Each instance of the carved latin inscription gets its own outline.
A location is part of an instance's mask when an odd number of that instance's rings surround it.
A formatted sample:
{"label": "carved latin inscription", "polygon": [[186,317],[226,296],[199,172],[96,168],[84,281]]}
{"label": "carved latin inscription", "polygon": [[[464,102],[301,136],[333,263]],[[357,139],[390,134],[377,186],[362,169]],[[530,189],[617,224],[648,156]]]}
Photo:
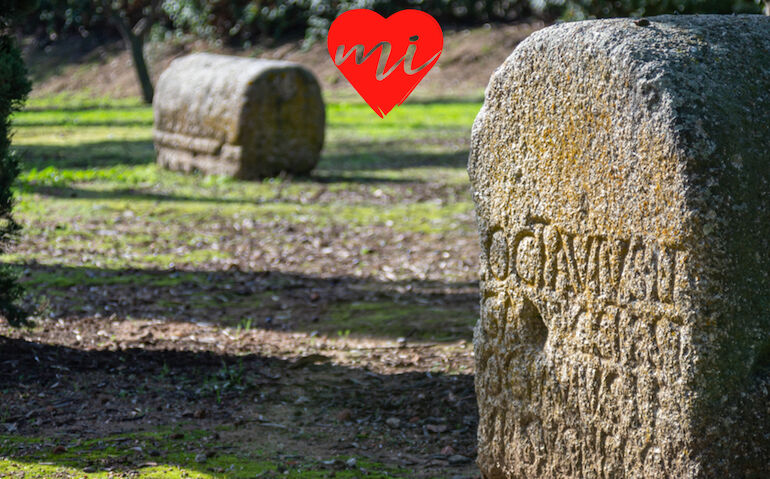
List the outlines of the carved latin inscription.
{"label": "carved latin inscription", "polygon": [[680,290],[677,280],[681,281],[681,273],[687,253],[677,246],[635,235],[621,238],[598,234],[578,234],[544,221],[537,221],[515,230],[513,234],[506,236],[502,229],[493,229],[488,240],[488,279],[507,282],[509,286],[519,286],[530,292],[545,294],[550,297],[579,295],[611,305],[626,305],[634,303],[659,304],[673,304]]}
{"label": "carved latin inscription", "polygon": [[[498,438],[498,452],[486,452],[499,458],[500,463],[515,464],[522,477],[536,477],[549,447],[568,448],[582,442],[584,448],[576,453],[559,452],[555,457],[564,458],[559,475],[565,478],[614,454],[612,464],[646,464],[657,459],[648,453],[657,439],[669,435],[668,425],[661,425],[655,411],[665,408],[678,418],[678,404],[661,404],[657,393],[677,387],[683,323],[674,306],[684,300],[687,252],[677,245],[638,235],[579,234],[554,223],[540,219],[528,221],[518,227],[492,228],[485,234],[481,319],[477,336],[477,385],[485,391],[485,414],[481,416],[480,431]],[[540,422],[543,417],[560,417],[560,421],[580,423],[581,428],[558,430]],[[585,471],[586,477],[621,477],[621,468]],[[621,457],[625,443],[640,444],[643,456]],[[528,446],[513,452],[505,447],[511,440]]]}

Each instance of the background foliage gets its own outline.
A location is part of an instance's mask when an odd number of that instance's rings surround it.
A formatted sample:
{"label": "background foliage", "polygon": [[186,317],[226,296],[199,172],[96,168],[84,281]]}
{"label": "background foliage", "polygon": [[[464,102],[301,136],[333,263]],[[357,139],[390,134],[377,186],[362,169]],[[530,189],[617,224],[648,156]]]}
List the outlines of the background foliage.
{"label": "background foliage", "polygon": [[[667,13],[761,13],[757,0],[331,0],[164,0],[162,7],[163,11],[154,32],[156,36],[174,36],[188,34],[221,41],[233,45],[247,45],[259,41],[298,37],[315,38],[323,35],[331,21],[342,12],[357,8],[370,8],[386,16],[401,9],[414,8],[428,12],[445,25],[469,25],[498,21],[513,21],[535,15],[549,19],[562,18],[570,20],[595,17],[630,16],[646,16]],[[44,39],[51,41],[67,34],[107,36],[118,36],[104,14],[100,0],[40,0],[40,6],[36,13],[27,17],[23,26],[25,33],[33,33]],[[135,15],[147,7],[151,0],[126,0],[129,17]]]}

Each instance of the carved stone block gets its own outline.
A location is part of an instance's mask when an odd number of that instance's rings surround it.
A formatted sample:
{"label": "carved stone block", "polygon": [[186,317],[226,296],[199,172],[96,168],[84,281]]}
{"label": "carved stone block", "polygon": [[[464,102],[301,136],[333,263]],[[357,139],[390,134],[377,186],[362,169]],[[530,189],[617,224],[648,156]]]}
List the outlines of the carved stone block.
{"label": "carved stone block", "polygon": [[560,24],[537,32],[523,42],[494,74],[487,89],[485,103],[474,124],[469,168],[481,239],[481,316],[475,332],[476,384],[480,414],[478,461],[485,478],[761,478],[770,473],[770,64],[770,20],[757,16],[703,16],[654,16],[649,23],[623,19]]}

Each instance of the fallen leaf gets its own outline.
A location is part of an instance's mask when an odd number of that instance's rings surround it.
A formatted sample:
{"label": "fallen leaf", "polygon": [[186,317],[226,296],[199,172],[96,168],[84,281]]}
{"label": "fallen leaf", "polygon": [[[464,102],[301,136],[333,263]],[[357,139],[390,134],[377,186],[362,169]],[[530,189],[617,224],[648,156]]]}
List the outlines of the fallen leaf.
{"label": "fallen leaf", "polygon": [[445,432],[448,428],[446,425],[442,424],[438,425],[430,424],[426,426],[426,428],[429,432],[436,433],[441,433]]}
{"label": "fallen leaf", "polygon": [[330,357],[319,354],[311,354],[299,358],[288,367],[291,369],[297,369],[309,366],[309,365],[321,363],[330,361],[332,359]]}

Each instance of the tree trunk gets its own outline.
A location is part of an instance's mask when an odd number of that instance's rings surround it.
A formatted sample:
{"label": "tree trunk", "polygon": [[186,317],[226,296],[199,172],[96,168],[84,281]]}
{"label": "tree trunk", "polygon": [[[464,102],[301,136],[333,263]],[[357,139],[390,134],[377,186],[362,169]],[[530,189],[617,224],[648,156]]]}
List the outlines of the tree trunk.
{"label": "tree trunk", "polygon": [[[145,103],[151,104],[154,96],[154,90],[145,59],[143,49],[145,36],[147,29],[142,28],[139,34],[135,33],[122,17],[117,12],[112,9],[107,1],[103,0],[105,11],[109,12],[110,17],[120,33],[126,45],[130,50],[132,57],[132,61],[142,92],[142,96]],[[153,2],[153,13],[157,8],[156,2]]]}
{"label": "tree trunk", "polygon": [[765,0],[764,5],[764,14],[770,16],[770,0]]}
{"label": "tree trunk", "polygon": [[154,90],[145,59],[143,50],[144,40],[141,36],[134,35],[131,31],[125,37],[131,51],[132,59],[135,69],[142,91],[142,96],[145,103],[151,104],[154,96]]}

